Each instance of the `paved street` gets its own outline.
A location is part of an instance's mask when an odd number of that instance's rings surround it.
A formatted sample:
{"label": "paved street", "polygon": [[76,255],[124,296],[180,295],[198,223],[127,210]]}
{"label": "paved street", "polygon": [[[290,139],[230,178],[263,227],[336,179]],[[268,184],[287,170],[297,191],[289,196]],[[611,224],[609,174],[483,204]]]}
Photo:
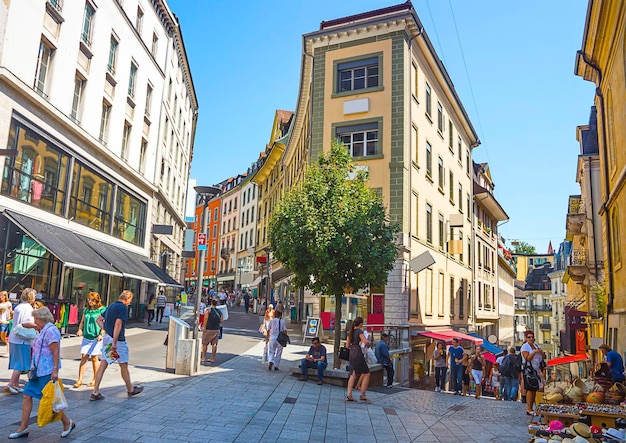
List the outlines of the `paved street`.
{"label": "paved street", "polygon": [[[256,315],[245,316],[240,308],[234,308],[225,327],[225,335],[219,346],[216,366],[202,368],[200,373],[190,378],[164,372],[165,350],[163,344],[166,324],[155,325],[149,331],[145,324],[132,324],[127,334],[131,351],[131,380],[145,386],[145,392],[134,398],[127,398],[116,364],[107,370],[101,391],[105,401],[90,402],[88,387],[72,388],[78,365],[79,337],[62,340],[63,367],[61,371],[70,407],[67,414],[78,424],[68,441],[124,442],[186,441],[193,442],[272,442],[277,441],[352,442],[484,442],[521,443],[527,441],[526,418],[522,404],[498,402],[488,399],[464,398],[448,394],[397,388],[391,390],[379,388],[367,393],[373,404],[345,403],[346,389],[328,385],[319,386],[313,382],[301,382],[289,375],[288,368],[302,357],[308,346],[293,344],[285,349],[279,371],[268,372],[261,360],[263,344],[257,331],[258,323]],[[21,397],[0,393],[0,407],[3,412],[0,435],[6,436],[17,428],[20,416]],[[60,422],[38,429],[34,415],[28,442],[60,441]],[[0,384],[8,381],[7,359],[0,359]],[[300,342],[300,325],[289,333],[294,343]]]}

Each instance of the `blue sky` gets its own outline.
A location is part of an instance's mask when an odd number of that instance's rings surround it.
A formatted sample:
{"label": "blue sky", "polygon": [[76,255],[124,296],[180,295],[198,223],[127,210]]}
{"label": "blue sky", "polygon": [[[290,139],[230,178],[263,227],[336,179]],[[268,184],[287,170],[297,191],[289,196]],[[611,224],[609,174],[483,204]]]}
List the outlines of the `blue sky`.
{"label": "blue sky", "polygon": [[[474,161],[489,163],[495,186],[495,195],[511,219],[499,228],[506,240],[517,239],[533,244],[540,253],[546,252],[549,240],[557,247],[564,237],[568,195],[580,193],[575,177],[579,146],[576,140],[576,126],[588,123],[595,86],[574,75],[575,54],[581,47],[587,0],[513,1],[479,0],[413,0],[416,11],[446,68],[482,142],[474,151]],[[275,109],[294,109],[298,94],[303,34],[319,29],[319,22],[396,4],[402,0],[290,1],[168,0],[171,10],[179,17],[200,107],[191,177],[208,186],[246,170],[269,140]]]}

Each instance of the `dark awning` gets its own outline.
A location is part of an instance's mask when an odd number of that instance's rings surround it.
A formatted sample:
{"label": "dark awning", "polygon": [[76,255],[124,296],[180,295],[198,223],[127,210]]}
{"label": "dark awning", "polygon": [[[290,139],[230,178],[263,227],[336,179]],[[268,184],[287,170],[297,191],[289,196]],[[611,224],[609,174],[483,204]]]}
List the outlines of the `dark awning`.
{"label": "dark awning", "polygon": [[78,235],[83,242],[101,255],[104,259],[113,264],[113,266],[121,271],[124,277],[147,281],[155,283],[159,282],[153,272],[144,264],[150,260],[146,257],[123,249],[111,244],[106,243],[80,235]]}
{"label": "dark awning", "polygon": [[93,249],[89,247],[79,247],[82,243],[77,234],[68,230],[6,209],[4,213],[10,220],[22,229],[31,237],[43,246],[63,263],[65,267],[80,269],[117,276],[123,276],[121,273]]}
{"label": "dark awning", "polygon": [[155,274],[159,281],[159,286],[166,286],[184,288],[184,286],[180,285],[177,281],[163,270],[156,264],[152,262],[146,262],[146,264],[151,271]]}

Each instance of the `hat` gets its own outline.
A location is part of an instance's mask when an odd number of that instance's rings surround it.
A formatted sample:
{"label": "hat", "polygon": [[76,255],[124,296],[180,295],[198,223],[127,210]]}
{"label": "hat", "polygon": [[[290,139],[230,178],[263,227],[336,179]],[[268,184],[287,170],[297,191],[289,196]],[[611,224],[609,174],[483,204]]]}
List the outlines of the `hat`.
{"label": "hat", "polygon": [[562,443],[574,443],[574,440],[570,438],[564,438],[562,441]]}
{"label": "hat", "polygon": [[558,420],[552,420],[554,421],[550,421],[549,426],[547,430],[551,432],[558,431],[562,430],[564,426],[562,422]]}
{"label": "hat", "polygon": [[578,422],[576,422],[570,426],[570,432],[576,436],[578,436],[582,437],[586,439],[591,437],[591,431],[588,425],[584,423]]}
{"label": "hat", "polygon": [[626,438],[625,434],[614,428],[610,428],[605,432],[603,432],[603,436],[611,439],[618,440],[622,440]]}
{"label": "hat", "polygon": [[390,335],[384,332],[382,334],[381,332],[381,337],[387,337]]}

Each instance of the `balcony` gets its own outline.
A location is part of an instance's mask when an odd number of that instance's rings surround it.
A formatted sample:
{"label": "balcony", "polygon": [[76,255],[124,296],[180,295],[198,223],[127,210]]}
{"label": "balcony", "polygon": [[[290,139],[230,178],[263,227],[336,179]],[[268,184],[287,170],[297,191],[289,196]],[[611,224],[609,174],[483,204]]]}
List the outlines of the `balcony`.
{"label": "balcony", "polygon": [[225,260],[227,260],[230,258],[230,254],[232,250],[233,249],[227,248],[221,248],[220,253],[220,257]]}
{"label": "balcony", "polygon": [[566,283],[569,278],[573,279],[575,281],[583,281],[590,274],[588,264],[588,249],[577,248],[572,250],[568,258],[568,265],[566,269],[566,273],[562,282]]}
{"label": "balcony", "polygon": [[539,325],[540,330],[545,330],[547,331],[551,330],[551,324],[549,323],[543,323]]}
{"label": "balcony", "polygon": [[575,236],[581,234],[586,218],[584,200],[579,196],[569,196],[568,213],[566,219],[566,240],[572,241]]}
{"label": "balcony", "polygon": [[547,311],[552,312],[552,305],[547,303],[537,303],[532,305],[532,310],[535,311]]}

